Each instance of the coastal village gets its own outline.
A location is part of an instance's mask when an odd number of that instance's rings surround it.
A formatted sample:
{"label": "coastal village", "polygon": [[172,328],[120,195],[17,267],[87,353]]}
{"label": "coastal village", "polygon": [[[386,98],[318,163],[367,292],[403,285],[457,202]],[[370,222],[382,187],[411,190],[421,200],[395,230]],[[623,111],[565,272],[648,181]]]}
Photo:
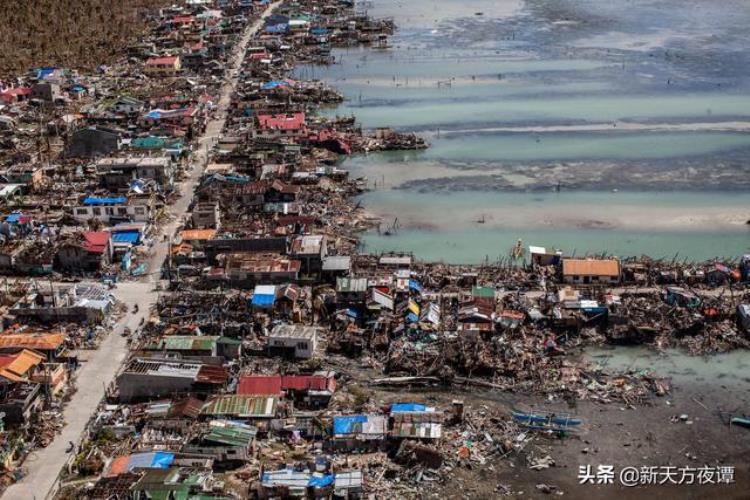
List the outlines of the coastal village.
{"label": "coastal village", "polygon": [[[467,266],[424,261],[409,253],[370,254],[360,250],[358,235],[380,224],[356,200],[369,186],[366,178],[351,178],[340,162],[348,155],[429,148],[424,138],[390,129],[363,130],[354,117],[325,118],[319,111],[343,101],[341,93],[321,81],[301,81],[293,71],[299,64],[336,64],[332,48],[363,46],[386,51],[394,20],[371,18],[351,0],[181,0],[143,14],[150,31],[115,62],[92,71],[44,66],[0,80],[0,261],[3,325],[0,334],[0,483],[10,498],[25,498],[31,457],[57,446],[50,497],[63,499],[396,498],[462,496],[456,481],[479,469],[514,464],[530,473],[556,466],[548,442],[567,444],[587,422],[574,414],[576,402],[631,408],[652,405],[679,389],[657,371],[611,371],[580,355],[584,347],[639,344],[658,351],[677,346],[696,356],[750,348],[750,257],[699,262],[575,254],[518,241],[503,261]],[[481,402],[477,391],[525,395],[525,409]],[[536,480],[527,496],[564,493],[556,486]],[[113,377],[99,379],[85,374],[96,363],[109,366]],[[491,484],[492,496],[517,494],[514,485]],[[738,412],[719,425],[748,426],[750,420]],[[82,422],[67,419],[72,410],[89,416]],[[118,363],[101,349],[120,349]],[[84,393],[98,403],[80,407]]]}

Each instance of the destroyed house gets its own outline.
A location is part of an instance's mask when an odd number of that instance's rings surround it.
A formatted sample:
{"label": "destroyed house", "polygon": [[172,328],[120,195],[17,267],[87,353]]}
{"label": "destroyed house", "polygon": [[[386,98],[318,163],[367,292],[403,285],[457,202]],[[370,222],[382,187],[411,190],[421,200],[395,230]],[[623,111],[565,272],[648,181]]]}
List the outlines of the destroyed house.
{"label": "destroyed house", "polygon": [[35,383],[27,383],[22,382],[11,384],[0,384],[0,410],[3,414],[3,422],[8,425],[28,423],[34,414],[41,409],[43,401],[41,388],[39,384]]}
{"label": "destroyed house", "polygon": [[215,263],[217,254],[244,253],[269,253],[286,254],[287,248],[286,238],[280,237],[260,237],[258,238],[218,238],[207,241],[205,246],[206,250],[206,255],[210,262]]}
{"label": "destroyed house", "polygon": [[62,354],[65,348],[65,342],[66,338],[64,333],[41,333],[37,332],[21,333],[12,332],[0,334],[0,353],[12,353],[26,349],[35,351],[44,355],[48,361],[54,361]]}
{"label": "destroyed house", "polygon": [[9,315],[23,321],[58,322],[63,321],[70,322],[101,323],[114,304],[114,298],[104,286],[75,284],[69,287],[59,288],[50,292],[32,291],[17,302],[9,311]]}
{"label": "destroyed house", "polygon": [[128,157],[126,158],[105,158],[96,162],[96,170],[100,180],[100,185],[105,188],[115,190],[126,190],[130,188],[132,182],[136,180],[147,181],[153,181],[164,189],[170,190],[174,184],[172,160],[168,157]]}
{"label": "destroyed house", "polygon": [[113,109],[116,113],[120,113],[128,115],[136,115],[143,111],[146,105],[144,101],[128,96],[120,96],[113,104]]}
{"label": "destroyed house", "polygon": [[148,342],[140,348],[144,351],[155,351],[170,355],[178,355],[185,358],[191,357],[192,358],[201,357],[206,358],[235,359],[239,357],[241,348],[241,341],[226,337],[216,336],[192,336],[168,335],[156,340]]}
{"label": "destroyed house", "polygon": [[562,261],[562,278],[565,283],[586,285],[591,284],[615,284],[619,283],[621,270],[619,261],[614,259],[582,259],[564,258]]}
{"label": "destroyed house", "polygon": [[368,282],[367,278],[358,278],[338,277],[336,280],[336,299],[338,304],[364,304],[368,287]]}
{"label": "destroyed house", "polygon": [[[210,461],[201,467],[195,466],[186,467],[172,466],[164,466],[163,462],[157,461],[158,467],[150,467],[145,470],[138,481],[131,485],[128,492],[120,498],[130,498],[134,500],[159,499],[170,500],[174,499],[219,500],[223,497],[215,497],[214,490],[217,484],[209,467]],[[179,460],[171,462],[176,464]]]}
{"label": "destroyed house", "polygon": [[237,394],[272,395],[280,396],[284,394],[297,403],[305,403],[310,406],[317,407],[325,407],[336,390],[336,383],[333,373],[322,375],[245,375],[240,378],[237,389]]}
{"label": "destroyed house", "polygon": [[327,497],[335,482],[334,474],[327,473],[311,472],[307,470],[299,471],[288,468],[280,470],[263,472],[261,478],[261,495],[265,498],[323,498]]}
{"label": "destroyed house", "polygon": [[80,223],[86,223],[94,218],[105,224],[114,224],[124,222],[150,222],[153,215],[152,200],[142,197],[111,196],[105,197],[85,196],[80,205],[72,208],[72,216]]}
{"label": "destroyed house", "polygon": [[173,394],[190,392],[199,393],[211,393],[226,384],[228,377],[227,371],[223,366],[209,365],[197,362],[145,359],[136,358],[131,361],[126,368],[117,378],[117,384],[120,400],[126,402],[136,399],[161,397]]}
{"label": "destroyed house", "polygon": [[0,355],[0,386],[5,386],[16,383],[29,382],[32,378],[36,370],[45,360],[44,356],[31,350],[25,349],[12,354]]}
{"label": "destroyed house", "polygon": [[86,127],[75,131],[70,138],[68,145],[68,153],[74,157],[90,157],[100,155],[107,155],[119,151],[122,146],[122,133],[116,130],[102,127]]}
{"label": "destroyed house", "polygon": [[422,439],[427,440],[440,438],[442,434],[442,428],[443,416],[442,412],[437,412],[434,408],[428,407],[422,404],[412,403],[397,403],[390,406],[390,436],[394,438],[403,439]]}
{"label": "destroyed house", "polygon": [[387,418],[382,415],[370,415],[358,415],[334,416],[332,428],[333,432],[333,438],[329,444],[335,449],[359,449],[363,448],[376,449],[383,445],[388,435],[387,424]]}
{"label": "destroyed house", "polygon": [[89,231],[72,235],[69,239],[59,244],[55,261],[55,267],[65,272],[95,272],[112,262],[113,254],[113,246],[110,232],[102,231]]}
{"label": "destroyed house", "polygon": [[251,458],[256,436],[258,431],[255,427],[237,422],[222,420],[209,421],[208,429],[197,438],[182,447],[181,451],[188,454],[205,456],[212,459],[216,463],[224,465],[235,463],[240,465]]}
{"label": "destroyed house", "polygon": [[303,236],[297,236],[292,242],[290,246],[289,255],[301,262],[301,266],[300,270],[302,274],[307,275],[320,273],[322,269],[323,260],[327,253],[326,239],[324,235],[307,235]]}
{"label": "destroyed house", "polygon": [[154,76],[175,76],[181,69],[181,61],[179,56],[166,56],[164,57],[153,57],[147,60],[145,64],[144,72],[149,75]]}
{"label": "destroyed house", "polygon": [[277,396],[233,395],[218,395],[210,398],[203,406],[201,413],[204,417],[225,418],[262,419],[270,419],[275,417],[277,408],[278,400]]}
{"label": "destroyed house", "polygon": [[296,200],[300,190],[299,186],[284,183],[279,180],[275,180],[266,190],[264,199],[266,203],[271,203],[292,202]]}
{"label": "destroyed house", "polygon": [[278,283],[296,281],[300,270],[300,262],[276,255],[258,255],[234,253],[226,256],[225,275],[228,280],[238,285],[251,285],[259,282]]}
{"label": "destroyed house", "polygon": [[261,114],[257,115],[257,125],[253,130],[252,137],[262,139],[301,138],[306,135],[305,113],[297,112],[299,113],[275,114]]}
{"label": "destroyed house", "polygon": [[267,346],[269,354],[291,358],[304,359],[312,358],[317,347],[318,337],[318,330],[315,326],[299,325],[281,324],[274,327],[268,336],[267,342]]}
{"label": "destroyed house", "polygon": [[195,206],[191,216],[194,229],[195,228],[209,228],[218,229],[220,226],[221,215],[219,203],[213,202],[215,203],[200,203]]}

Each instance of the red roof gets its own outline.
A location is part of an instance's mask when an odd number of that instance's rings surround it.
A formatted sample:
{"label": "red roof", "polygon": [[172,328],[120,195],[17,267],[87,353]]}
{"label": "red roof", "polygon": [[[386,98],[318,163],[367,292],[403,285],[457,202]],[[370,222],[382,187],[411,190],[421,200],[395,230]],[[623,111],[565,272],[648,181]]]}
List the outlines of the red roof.
{"label": "red roof", "polygon": [[176,56],[166,56],[164,57],[156,57],[148,59],[146,63],[147,66],[169,66],[174,65],[178,57]]}
{"label": "red roof", "polygon": [[237,394],[242,395],[279,395],[281,392],[281,375],[272,375],[268,376],[264,375],[247,375],[240,378],[237,390]]}
{"label": "red roof", "polygon": [[295,185],[286,184],[281,181],[277,179],[271,184],[270,188],[278,192],[286,194],[296,194],[300,192],[300,187]]}
{"label": "red roof", "polygon": [[16,88],[11,88],[4,91],[0,93],[0,98],[6,102],[10,102],[19,96],[23,96],[31,94],[31,88],[27,87],[14,87]]}
{"label": "red roof", "polygon": [[278,129],[283,130],[300,130],[305,124],[305,113],[293,113],[291,114],[261,115],[257,116],[259,124],[262,128]]}
{"label": "red roof", "polygon": [[85,232],[81,234],[85,240],[83,247],[87,252],[103,254],[104,253],[108,245],[111,235],[111,233],[104,231],[99,231],[95,232]]}
{"label": "red roof", "polygon": [[336,386],[335,380],[333,377],[329,378],[321,375],[315,375],[295,376],[291,375],[282,377],[282,390],[292,390],[303,391],[307,390],[322,391],[328,390],[334,393]]}
{"label": "red roof", "polygon": [[193,16],[189,15],[177,15],[172,18],[172,23],[177,24],[189,24],[193,22],[194,20]]}
{"label": "red roof", "polygon": [[283,391],[289,390],[304,391],[312,390],[317,391],[327,391],[335,392],[336,386],[334,377],[328,378],[321,375],[288,375],[284,376],[276,375],[245,375],[240,378],[237,390],[237,394],[242,395],[278,395]]}
{"label": "red roof", "polygon": [[228,378],[228,373],[225,367],[217,365],[202,365],[196,377],[196,381],[211,384],[225,384]]}

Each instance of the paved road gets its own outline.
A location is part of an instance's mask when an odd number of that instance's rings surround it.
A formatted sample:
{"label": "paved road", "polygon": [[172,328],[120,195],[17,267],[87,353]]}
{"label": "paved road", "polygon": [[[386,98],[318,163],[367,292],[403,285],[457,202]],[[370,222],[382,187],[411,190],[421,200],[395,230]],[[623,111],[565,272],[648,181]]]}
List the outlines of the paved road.
{"label": "paved road", "polygon": [[[115,296],[127,305],[129,311],[80,369],[77,375],[77,391],[64,410],[65,427],[49,446],[31,454],[23,466],[29,471],[23,479],[6,490],[2,498],[11,499],[44,499],[50,494],[61,468],[71,455],[66,450],[71,442],[78,442],[94,410],[103,398],[105,387],[113,381],[121,365],[126,359],[128,350],[125,338],[121,334],[125,326],[135,330],[159,297],[153,286],[159,277],[157,273],[152,273],[147,281],[121,283],[113,291]],[[237,75],[246,49],[252,36],[262,25],[263,20],[275,10],[277,3],[268,8],[259,21],[247,28],[229,65],[228,73],[231,77],[221,90],[220,97],[214,116],[208,123],[205,132],[197,142],[193,168],[188,178],[179,186],[183,196],[168,210],[172,220],[163,228],[164,234],[173,234],[187,210],[207,159],[208,151],[217,140],[225,123],[233,89],[237,82]],[[155,272],[159,269],[169,250],[167,241],[159,240],[154,244],[154,254],[150,263],[150,269]],[[139,313],[131,313],[135,304],[139,307]]]}

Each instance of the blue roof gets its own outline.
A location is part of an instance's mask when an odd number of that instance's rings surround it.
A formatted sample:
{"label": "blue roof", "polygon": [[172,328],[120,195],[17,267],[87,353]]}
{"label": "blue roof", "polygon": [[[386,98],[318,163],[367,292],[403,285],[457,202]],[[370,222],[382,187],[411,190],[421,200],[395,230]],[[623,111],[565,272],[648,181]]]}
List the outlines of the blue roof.
{"label": "blue roof", "polygon": [[396,403],[391,405],[391,413],[410,412],[425,412],[427,408],[424,404],[412,403]]}
{"label": "blue roof", "polygon": [[416,280],[414,279],[410,279],[409,282],[409,288],[414,290],[418,292],[422,292],[422,287],[420,283]]}
{"label": "blue roof", "polygon": [[367,415],[356,415],[354,416],[339,416],[333,418],[333,428],[334,434],[351,434],[355,432],[357,427],[362,428],[356,424],[361,424],[367,422]]}
{"label": "blue roof", "polygon": [[413,322],[418,322],[419,320],[418,316],[412,312],[410,312],[407,316],[407,320],[410,322],[415,323]]}
{"label": "blue roof", "polygon": [[102,205],[123,204],[128,202],[128,198],[123,196],[119,197],[101,197],[87,196],[83,201],[83,205]]}
{"label": "blue roof", "polygon": [[252,305],[259,307],[270,307],[274,305],[275,299],[275,295],[269,294],[268,295],[262,294],[255,294],[252,299]]}
{"label": "blue roof", "polygon": [[5,220],[9,223],[15,223],[19,222],[20,219],[22,215],[23,214],[13,213],[9,215],[8,215]]}
{"label": "blue roof", "polygon": [[114,233],[112,236],[112,241],[115,243],[126,243],[135,244],[139,241],[140,235],[139,231],[135,230],[136,231],[126,231]]}

